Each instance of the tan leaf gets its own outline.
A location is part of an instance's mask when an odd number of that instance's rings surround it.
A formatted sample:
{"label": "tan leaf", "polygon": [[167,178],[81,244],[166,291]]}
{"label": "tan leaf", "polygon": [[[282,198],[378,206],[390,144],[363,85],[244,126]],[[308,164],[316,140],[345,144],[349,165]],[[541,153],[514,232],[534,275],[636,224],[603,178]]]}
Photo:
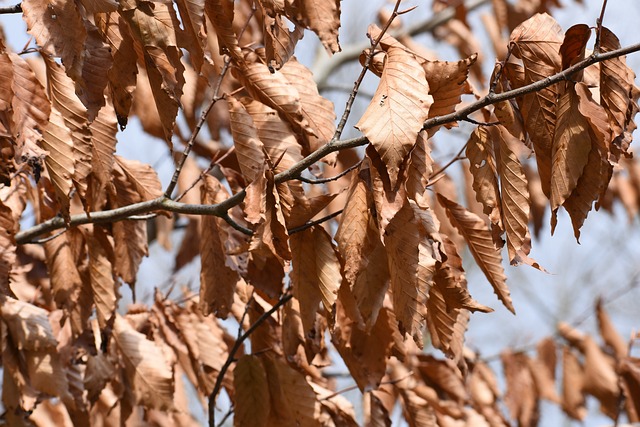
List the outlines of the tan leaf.
{"label": "tan leaf", "polygon": [[637,420],[640,412],[640,402],[638,393],[640,390],[640,361],[638,358],[626,357],[620,363],[618,370],[625,391],[625,395],[629,400],[627,408],[628,417],[632,420]]}
{"label": "tan leaf", "polygon": [[249,250],[264,257],[276,256],[280,261],[283,266],[283,261],[291,259],[291,251],[289,247],[289,238],[285,223],[285,219],[282,212],[279,195],[274,185],[273,174],[270,170],[266,170],[247,187],[247,194],[244,201],[246,218],[248,222],[258,226],[252,238]]}
{"label": "tan leaf", "polygon": [[605,311],[603,302],[601,298],[598,298],[596,305],[596,312],[600,334],[605,343],[613,350],[616,357],[620,360],[628,354],[628,344],[617,331],[611,319],[606,311]]}
{"label": "tan leaf", "polygon": [[392,47],[387,52],[386,65],[376,92],[372,100],[364,114],[356,125],[359,130],[363,132],[375,148],[386,166],[390,180],[391,188],[395,188],[400,166],[415,143],[424,121],[428,115],[428,109],[431,102],[428,95],[429,87],[427,83],[424,70],[412,55],[401,49]]}
{"label": "tan leaf", "polygon": [[271,407],[269,425],[291,425],[310,426],[317,425],[317,421],[320,411],[320,406],[315,393],[302,374],[292,368],[282,358],[262,358],[267,374],[271,399]]}
{"label": "tan leaf", "polygon": [[54,298],[58,307],[64,307],[71,311],[75,305],[79,303],[78,294],[83,285],[83,282],[77,265],[77,261],[74,256],[67,234],[47,242],[44,245],[46,261],[51,282],[51,286]]}
{"label": "tan leaf", "polygon": [[328,415],[332,421],[341,426],[348,427],[357,427],[356,417],[353,405],[348,399],[340,395],[336,395],[333,391],[320,386],[318,384],[311,382],[310,384],[316,393],[321,404],[322,405],[323,415]]}
{"label": "tan leaf", "polygon": [[103,328],[110,324],[116,311],[119,296],[116,282],[113,277],[112,270],[112,265],[107,256],[107,250],[104,245],[109,245],[104,231],[98,227],[93,227],[93,229],[86,227],[83,231],[88,246],[89,266],[89,278],[98,320],[100,327]]}
{"label": "tan leaf", "polygon": [[240,169],[247,183],[252,183],[261,172],[265,161],[265,156],[263,150],[264,146],[258,136],[258,132],[253,122],[252,117],[248,113],[243,105],[233,97],[228,97],[227,101],[229,105],[230,127],[233,138]]}
{"label": "tan leaf", "polygon": [[513,353],[510,351],[504,351],[501,356],[507,384],[507,389],[505,397],[505,401],[510,412],[512,418],[518,421],[518,425],[525,427],[532,427],[537,425],[539,417],[538,397],[535,386],[534,380],[528,364],[529,358],[525,353]]}
{"label": "tan leaf", "polygon": [[181,52],[178,47],[176,31],[181,27],[175,11],[171,2],[159,1],[152,3],[137,2],[136,0],[122,0],[120,14],[128,23],[132,31],[132,37],[143,47],[144,61],[151,88],[162,126],[165,140],[170,143],[184,83],[184,67],[180,60]]}
{"label": "tan leaf", "polygon": [[106,385],[111,380],[115,374],[115,368],[112,363],[105,354],[99,354],[95,356],[91,355],[88,356],[86,369],[83,384],[88,394],[88,398],[90,402],[95,402]]}
{"label": "tan leaf", "polygon": [[[272,68],[279,71],[292,57],[297,43],[304,35],[304,28],[294,23],[293,31],[290,31],[285,22],[280,15],[271,16],[263,11],[264,15],[264,27],[265,47],[267,64]],[[260,2],[261,7],[263,2]]]}
{"label": "tan leaf", "polygon": [[499,139],[500,160],[498,164],[498,169],[501,181],[501,195],[502,219],[506,233],[509,258],[512,265],[524,263],[538,269],[543,270],[536,261],[528,257],[531,247],[531,240],[528,226],[530,206],[528,187],[523,167],[507,142],[510,135],[503,126],[499,126],[495,134]]}
{"label": "tan leaf", "polygon": [[113,106],[110,102],[107,102],[90,125],[90,128],[93,140],[92,149],[92,184],[89,204],[92,205],[92,211],[100,210],[105,202],[105,189],[111,180],[112,172],[115,160],[114,157],[116,146],[117,123]]}
{"label": "tan leaf", "polygon": [[[581,134],[581,138],[574,143],[587,146],[588,154],[585,166],[571,195],[565,200],[563,205],[571,217],[575,235],[578,240],[580,233],[579,231],[591,208],[593,201],[599,198],[608,185],[611,175],[612,168],[607,159],[607,155],[609,143],[609,128],[604,110],[592,100],[590,93],[583,83],[578,83],[575,87],[577,99],[578,114],[585,120],[581,125],[587,126]],[[555,211],[552,211],[552,226],[555,226]]]}
{"label": "tan leaf", "polygon": [[[421,262],[421,252],[419,247],[423,239],[417,229],[419,220],[414,216],[414,212],[409,202],[406,202],[390,222],[385,231],[384,243],[387,250],[390,278],[390,287],[394,309],[402,333],[409,333],[420,346],[422,342],[421,329],[423,325],[424,309],[430,284],[428,277],[424,280],[418,280],[418,269]],[[425,269],[428,269],[436,263],[431,256],[432,261],[424,259]],[[429,255],[428,251],[423,251],[425,259]]]}
{"label": "tan leaf", "polygon": [[114,0],[81,0],[82,5],[84,6],[88,13],[93,14],[103,12],[112,12],[117,10],[118,6],[118,2]]}
{"label": "tan leaf", "polygon": [[[456,106],[460,104],[462,95],[471,93],[471,88],[467,80],[469,71],[478,58],[478,54],[474,54],[468,58],[456,62],[423,60],[421,63],[425,71],[426,78],[429,86],[429,93],[433,98],[433,103],[429,108],[428,118],[441,116],[455,112]],[[430,137],[434,134],[437,128],[433,128],[429,130]],[[444,125],[449,128],[456,126],[455,122]]]}
{"label": "tan leaf", "polygon": [[[310,70],[298,62],[295,56],[285,64],[281,71],[287,78],[290,84],[294,86],[298,92],[300,99],[302,114],[315,134],[305,133],[304,135],[308,143],[308,153],[313,152],[330,141],[333,137],[335,132],[335,121],[336,117],[333,103],[320,95],[312,74]],[[323,158],[325,162],[331,164],[335,163],[337,153]]]}
{"label": "tan leaf", "polygon": [[204,62],[204,47],[206,43],[205,6],[206,1],[201,0],[178,0],[176,3],[184,30],[181,44],[189,53],[190,60],[196,72],[199,73]]}
{"label": "tan leaf", "polygon": [[0,309],[0,313],[14,344],[18,350],[39,351],[55,351],[56,347],[58,343],[53,334],[47,311],[31,304],[8,297],[4,297]]}
{"label": "tan leaf", "polygon": [[338,301],[336,311],[336,325],[332,334],[332,340],[360,390],[376,389],[385,373],[387,357],[392,344],[392,332],[390,328],[386,309],[381,310],[376,322],[370,331],[364,331],[358,324],[347,317],[342,301]]}
{"label": "tan leaf", "polygon": [[245,86],[253,98],[274,109],[281,113],[294,128],[299,128],[304,132],[313,135],[315,134],[302,110],[301,98],[299,93],[295,86],[290,82],[282,71],[271,72],[263,63],[256,62],[254,63],[245,63],[241,69],[234,74]]}
{"label": "tan leaf", "polygon": [[76,86],[76,93],[80,100],[86,106],[89,121],[93,121],[99,111],[105,104],[105,97],[104,92],[109,82],[108,77],[113,64],[113,59],[109,44],[104,40],[100,31],[96,26],[87,19],[83,20],[87,33],[87,37],[82,54],[82,68],[79,76],[70,75],[74,81]]}
{"label": "tan leaf", "polygon": [[155,170],[149,165],[133,160],[126,159],[116,155],[115,160],[116,165],[120,168],[134,190],[139,196],[141,201],[146,201],[155,199],[163,195],[161,183]]}
{"label": "tan leaf", "polygon": [[[622,56],[600,63],[600,103],[605,110],[609,119],[613,139],[611,149],[613,160],[617,161],[622,154],[627,155],[628,142],[626,142],[630,124],[634,129],[633,118],[637,110],[637,103],[634,93],[634,80],[635,74],[626,63],[626,57]],[[617,37],[608,28],[602,27],[600,46],[602,52],[608,52],[621,48],[620,43]]]}
{"label": "tan leaf", "polygon": [[335,249],[331,242],[331,238],[322,227],[314,226],[291,236],[292,270],[290,274],[293,285],[293,293],[300,303],[301,317],[305,332],[312,329],[319,302],[323,303],[327,313],[332,313],[338,290],[342,281],[341,268]]}
{"label": "tan leaf", "polygon": [[271,408],[270,406],[269,385],[266,373],[261,360],[258,356],[244,355],[238,361],[234,369],[234,387],[235,391],[234,412],[234,425],[239,426],[247,426],[251,427],[266,426]]}
{"label": "tan leaf", "polygon": [[[529,84],[543,79],[560,71],[562,65],[559,50],[563,40],[562,30],[555,20],[547,14],[537,14],[518,26],[511,34],[510,42],[514,43],[513,54],[522,60],[524,65],[524,79],[523,84]],[[531,94],[524,95],[520,104],[522,114],[525,119],[525,128],[534,146],[535,153],[543,191],[549,197],[551,193],[551,169],[552,149],[556,124],[556,102],[558,95],[558,85],[553,85]],[[510,79],[512,88],[519,87],[518,83]]]}
{"label": "tan leaf", "polygon": [[5,294],[9,287],[9,280],[12,268],[16,263],[16,249],[15,234],[17,230],[17,225],[12,216],[12,210],[0,200],[0,288]]}
{"label": "tan leaf", "polygon": [[73,188],[72,178],[75,172],[75,166],[73,146],[73,142],[70,131],[66,126],[60,112],[56,109],[52,108],[47,127],[43,131],[42,147],[49,153],[45,158],[45,164],[55,191],[58,201],[61,206],[61,213],[65,218],[69,219],[70,194]]}
{"label": "tan leaf", "polygon": [[[219,224],[220,219],[213,216],[203,216],[201,220],[201,229],[200,250],[201,254],[200,295],[200,306],[204,315],[212,313],[220,318],[226,318],[233,303],[233,297],[239,277],[237,272],[229,266],[225,245],[225,234]],[[214,204],[218,193],[223,191],[220,182],[210,175],[205,175],[201,192],[201,203],[207,205]]]}
{"label": "tan leaf", "polygon": [[326,50],[331,54],[341,51],[338,39],[340,24],[340,1],[336,0],[323,1],[321,0],[303,0],[296,2],[285,2],[285,9],[287,17],[296,23],[314,31],[319,38]]}
{"label": "tan leaf", "polygon": [[[575,24],[566,31],[563,42],[559,51],[562,58],[562,70],[585,58],[584,57],[586,45],[591,35],[591,30],[589,26],[585,24]],[[574,77],[574,79],[579,81],[580,77]]]}
{"label": "tan leaf", "polygon": [[[229,8],[224,5],[229,3],[227,0],[213,0],[205,2],[205,12],[207,17],[214,28],[219,41],[220,51],[221,54],[228,53],[236,60],[242,60],[242,53],[240,49],[236,35],[233,29],[233,7]],[[230,10],[230,14],[226,13]]]}
{"label": "tan leaf", "polygon": [[61,58],[68,75],[73,78],[81,75],[82,55],[87,34],[80,12],[75,2],[56,0],[52,2],[39,0],[27,0],[23,6],[23,17],[27,25],[28,31],[47,54],[51,54]]}
{"label": "tan leaf", "polygon": [[[92,148],[92,136],[88,122],[87,109],[76,95],[73,82],[64,72],[61,67],[51,57],[44,55],[46,65],[49,97],[52,103],[52,108],[60,114],[69,133],[72,145],[73,173],[72,178],[74,185],[82,199],[85,199],[87,191],[87,178],[91,172]],[[48,140],[45,132],[45,143],[50,145],[53,141]],[[46,148],[52,155],[52,151]]]}
{"label": "tan leaf", "polygon": [[502,257],[499,248],[495,247],[491,233],[484,220],[473,213],[467,210],[462,206],[449,200],[440,194],[437,194],[439,200],[445,207],[447,211],[447,215],[458,231],[463,235],[476,262],[487,278],[497,296],[510,311],[515,314],[515,312],[509,290],[506,283],[506,278],[502,264]]}
{"label": "tan leaf", "polygon": [[133,100],[133,93],[136,87],[138,70],[136,62],[130,59],[137,56],[134,47],[134,42],[128,26],[123,18],[116,12],[96,15],[96,25],[110,47],[114,63],[108,72],[109,91],[118,122],[122,130],[126,127]]}
{"label": "tan leaf", "polygon": [[11,82],[11,88],[13,95],[11,102],[13,127],[11,132],[16,142],[16,158],[26,158],[37,163],[41,166],[41,161],[46,153],[38,146],[42,138],[42,133],[48,125],[51,107],[44,90],[28,63],[17,55],[9,53],[7,58],[11,61],[13,68],[13,78]]}
{"label": "tan leaf", "polygon": [[584,420],[587,414],[587,409],[585,405],[585,398],[583,390],[584,376],[582,367],[576,355],[567,347],[563,347],[563,359],[562,370],[563,374],[562,385],[562,408],[565,413],[572,418],[578,420]]}
{"label": "tan leaf", "polygon": [[431,149],[427,136],[426,131],[420,131],[415,145],[410,155],[409,164],[407,168],[407,178],[405,183],[405,187],[408,197],[413,200],[421,207],[425,208],[428,204],[425,198],[426,187],[433,173],[433,160],[430,155]]}
{"label": "tan leaf", "polygon": [[274,171],[278,173],[287,169],[297,162],[302,159],[302,149],[297,140],[296,135],[289,124],[281,119],[276,111],[263,103],[256,101],[251,101],[247,98],[242,100],[247,110],[253,119],[254,124],[258,131],[258,136],[264,145],[267,152],[272,162],[274,162],[281,158]]}
{"label": "tan leaf", "polygon": [[134,395],[137,403],[149,408],[164,410],[169,410],[173,408],[174,386],[173,368],[156,343],[147,339],[145,335],[136,331],[127,320],[116,314],[114,325],[113,338],[123,360],[125,369],[132,383]]}

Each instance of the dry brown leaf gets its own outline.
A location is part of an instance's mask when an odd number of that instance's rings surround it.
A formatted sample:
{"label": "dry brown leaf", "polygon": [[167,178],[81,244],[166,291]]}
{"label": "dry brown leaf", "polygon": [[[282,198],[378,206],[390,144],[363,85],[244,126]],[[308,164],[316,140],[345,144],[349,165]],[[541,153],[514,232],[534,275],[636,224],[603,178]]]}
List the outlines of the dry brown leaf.
{"label": "dry brown leaf", "polygon": [[[433,103],[429,108],[429,118],[447,115],[454,112],[457,106],[460,104],[462,95],[471,93],[471,88],[468,82],[468,75],[471,68],[479,57],[477,53],[465,59],[457,62],[421,60],[421,64],[425,71],[425,75],[429,86],[429,93],[433,98]],[[455,121],[444,126],[448,128],[456,127]],[[429,133],[430,137],[436,132],[437,128],[430,128]]]}
{"label": "dry brown leaf", "polygon": [[233,97],[229,97],[227,100],[229,106],[230,128],[233,137],[236,154],[242,175],[247,183],[252,183],[262,171],[265,161],[264,146],[260,140],[252,118],[248,113],[242,103],[238,101]]}
{"label": "dry brown leaf", "polygon": [[531,240],[528,226],[530,206],[528,187],[523,167],[517,157],[509,146],[508,139],[510,135],[503,126],[499,126],[494,134],[499,140],[500,159],[498,163],[498,168],[501,184],[502,219],[506,233],[509,258],[512,265],[524,263],[540,270],[544,270],[540,265],[528,256],[531,248]]}
{"label": "dry brown leaf", "polygon": [[17,230],[17,225],[12,216],[12,210],[0,200],[0,289],[5,295],[9,287],[9,281],[12,268],[16,262],[16,249],[15,234]]}
{"label": "dry brown leaf", "polygon": [[387,51],[386,64],[379,85],[371,102],[356,126],[368,139],[375,148],[386,167],[389,176],[391,188],[395,188],[401,166],[416,141],[424,121],[427,117],[431,101],[428,94],[429,88],[423,69],[413,55],[401,49],[392,47]]}
{"label": "dry brown leaf", "polygon": [[225,0],[214,0],[205,2],[205,12],[208,19],[215,29],[215,33],[219,42],[219,54],[229,53],[235,60],[242,60],[242,55],[235,32],[233,28],[233,7],[227,7],[229,2]]}
{"label": "dry brown leaf", "polygon": [[114,323],[113,338],[124,363],[124,367],[132,386],[132,391],[135,397],[136,403],[141,404],[148,408],[164,410],[169,410],[173,408],[174,386],[173,368],[157,344],[150,340],[144,335],[135,330],[127,320],[119,315],[116,315]]}
{"label": "dry brown leaf", "polygon": [[347,316],[342,300],[338,300],[336,310],[336,322],[332,336],[332,341],[346,365],[351,375],[361,391],[375,389],[379,386],[387,367],[387,360],[392,344],[392,334],[386,309],[381,310],[376,322],[368,332]]}
{"label": "dry brown leaf", "polygon": [[342,281],[341,268],[335,249],[327,232],[321,226],[315,226],[295,234],[290,237],[292,259],[292,270],[290,274],[293,286],[293,293],[300,303],[301,318],[305,333],[312,329],[315,321],[315,314],[318,309],[318,305],[321,301],[327,313],[332,313],[338,290]]}
{"label": "dry brown leaf", "polygon": [[308,426],[317,425],[317,421],[320,411],[320,406],[315,393],[303,375],[289,366],[284,359],[261,357],[266,370],[271,398],[271,409],[268,424],[272,426],[281,425],[293,425]]}
{"label": "dry brown leaf", "polygon": [[133,38],[142,47],[145,65],[151,89],[159,115],[165,140],[170,143],[184,83],[184,67],[179,59],[182,55],[177,43],[177,33],[181,26],[171,2],[163,0],[152,3],[153,7],[148,3],[139,3],[135,0],[123,0],[119,12],[129,25]]}
{"label": "dry brown leaf", "polygon": [[[523,84],[529,84],[543,79],[561,70],[562,63],[559,51],[563,38],[562,30],[555,20],[547,14],[537,14],[518,26],[511,34],[510,40],[514,45],[513,54],[522,60],[524,65],[524,79]],[[520,106],[525,122],[525,128],[534,146],[535,153],[543,191],[549,197],[551,193],[551,165],[554,130],[556,126],[556,101],[558,94],[558,85],[553,85],[544,89],[523,96]],[[511,86],[515,88],[521,85],[510,76]]]}
{"label": "dry brown leaf", "polygon": [[82,21],[87,32],[87,37],[82,54],[82,68],[79,76],[70,75],[75,82],[76,94],[87,109],[87,114],[89,121],[93,121],[101,108],[105,105],[105,89],[109,83],[108,76],[113,64],[113,59],[109,45],[104,39],[100,31],[95,24],[86,19]]}
{"label": "dry brown leaf", "polygon": [[425,196],[426,189],[433,172],[433,160],[430,155],[431,149],[425,130],[419,132],[415,146],[411,152],[407,169],[407,178],[405,183],[405,187],[408,197],[413,200],[421,207],[426,208],[429,202]]}
{"label": "dry brown leaf", "polygon": [[52,108],[47,127],[44,129],[41,144],[48,154],[45,158],[45,165],[55,191],[57,199],[61,206],[61,212],[67,221],[70,217],[70,197],[73,186],[72,178],[75,172],[75,162],[74,157],[73,142],[70,131],[67,127],[61,114],[57,109]]}
{"label": "dry brown leaf", "polygon": [[150,165],[139,162],[135,160],[131,160],[115,155],[115,163],[126,177],[131,187],[140,197],[139,201],[146,201],[155,199],[162,196],[163,193],[161,184],[156,171]]}
{"label": "dry brown leaf", "polygon": [[[569,28],[564,35],[564,40],[559,50],[562,58],[562,69],[565,69],[584,58],[586,45],[591,35],[591,30],[589,26],[585,24],[576,24]],[[577,74],[573,79],[579,81],[581,75]]]}
{"label": "dry brown leaf", "polygon": [[585,398],[583,390],[584,376],[584,370],[577,357],[568,347],[563,347],[563,358],[562,369],[563,375],[562,384],[563,388],[562,395],[562,408],[565,413],[572,418],[578,420],[584,420],[587,414],[587,409],[585,405]]}
{"label": "dry brown leaf", "polygon": [[107,246],[111,252],[112,249],[108,241],[104,230],[96,226],[97,227],[83,227],[83,233],[88,246],[89,266],[89,278],[98,320],[100,327],[103,328],[111,324],[117,307],[117,302],[119,298],[118,289],[119,284],[114,279],[112,271],[112,265],[108,257]]}
{"label": "dry brown leaf", "polygon": [[[280,15],[271,16],[263,10],[264,16],[264,30],[266,59],[267,63],[272,69],[279,70],[292,58],[297,43],[304,35],[304,28],[294,23],[293,31],[290,31],[286,23]],[[259,2],[261,6],[264,4]]]}
{"label": "dry brown leaf", "polygon": [[540,414],[538,404],[539,397],[536,390],[534,379],[529,367],[529,357],[524,353],[513,353],[510,351],[504,351],[501,356],[507,384],[507,389],[505,397],[505,402],[509,409],[512,418],[518,421],[518,426],[528,427],[532,427],[537,425]]}
{"label": "dry brown leaf", "polygon": [[483,205],[483,211],[489,218],[493,228],[497,229],[500,235],[503,228],[501,214],[501,203],[500,192],[498,182],[496,161],[494,153],[494,146],[486,127],[478,126],[471,135],[466,148],[466,155],[470,163],[470,171],[474,178],[473,183],[473,188],[476,194],[476,200]]}
{"label": "dry brown leaf", "polygon": [[260,358],[252,355],[244,355],[238,361],[234,369],[234,425],[239,426],[258,427],[267,426],[269,415],[271,409],[270,404],[269,385],[266,373]]}
{"label": "dry brown leaf", "polygon": [[312,30],[319,38],[328,53],[333,54],[341,50],[338,38],[340,25],[340,0],[302,0],[293,2],[285,2],[285,10],[287,17],[295,23]]}
{"label": "dry brown leaf", "polygon": [[[403,206],[389,223],[385,231],[384,243],[387,250],[390,278],[390,288],[394,308],[401,332],[410,334],[418,344],[422,345],[422,330],[425,305],[432,282],[436,262],[431,244],[426,241],[426,237],[417,230],[420,225],[421,218],[416,216],[413,207],[408,199]],[[408,227],[409,223],[414,227]]]}
{"label": "dry brown leaf", "polygon": [[596,305],[596,312],[600,334],[605,343],[613,350],[615,355],[619,360],[628,355],[628,344],[617,331],[610,317],[604,308],[604,304],[601,298],[598,298]]}
{"label": "dry brown leaf", "polygon": [[252,117],[255,125],[258,131],[258,136],[264,145],[267,153],[273,163],[280,159],[275,169],[276,173],[284,171],[303,158],[302,153],[302,148],[298,142],[296,135],[289,124],[283,120],[275,110],[260,102],[247,98],[242,99],[247,110]]}
{"label": "dry brown leaf", "polygon": [[510,311],[515,314],[515,312],[509,290],[506,283],[506,278],[502,264],[502,257],[499,248],[495,247],[491,233],[484,220],[466,209],[462,206],[448,199],[440,194],[437,194],[438,199],[447,210],[447,215],[454,226],[463,235],[476,262],[485,275],[490,284],[492,285],[497,296]]}
{"label": "dry brown leaf", "polygon": [[[203,216],[201,220],[201,231],[200,248],[201,258],[200,289],[200,308],[205,316],[211,313],[220,318],[226,318],[231,308],[236,287],[239,278],[238,274],[229,264],[225,246],[226,236],[219,223],[222,219],[212,216]],[[214,204],[220,192],[226,193],[217,179],[210,175],[205,175],[201,192],[201,203],[205,205]]]}
{"label": "dry brown leaf", "polygon": [[[72,147],[73,173],[72,177],[74,185],[82,199],[86,198],[87,188],[86,180],[91,172],[92,150],[92,136],[88,122],[87,110],[75,93],[73,82],[64,73],[61,66],[56,63],[51,57],[44,56],[47,71],[48,93],[52,103],[52,107],[62,118],[71,138]],[[45,136],[45,143],[53,144],[48,140]],[[57,163],[63,163],[59,159]],[[46,148],[53,153],[50,149]]]}
{"label": "dry brown leaf", "polygon": [[90,129],[92,137],[92,169],[91,186],[88,201],[92,211],[100,210],[106,201],[105,190],[111,179],[114,162],[114,156],[116,144],[117,123],[113,106],[110,102],[107,102],[90,125]]}
{"label": "dry brown leaf", "polygon": [[[579,139],[576,143],[588,146],[588,155],[585,167],[571,195],[565,200],[563,205],[571,217],[574,233],[577,240],[580,235],[579,231],[590,210],[594,201],[599,198],[607,187],[612,173],[612,168],[607,159],[610,136],[606,116],[603,108],[594,102],[589,92],[584,84],[578,83],[575,87],[579,114],[584,118],[586,127],[583,137],[587,140]],[[552,211],[552,226],[555,226],[555,211]]]}
{"label": "dry brown leaf", "polygon": [[[630,142],[630,133],[636,128],[633,119],[637,111],[637,98],[635,94],[637,90],[634,85],[635,74],[626,63],[626,58],[623,56],[600,63],[600,103],[607,113],[612,134],[611,156],[613,161],[617,162],[621,155],[628,156],[627,149]],[[603,53],[612,51],[621,47],[618,39],[607,27],[602,27],[600,48]]]}
{"label": "dry brown leaf", "polygon": [[177,0],[176,3],[184,30],[181,34],[183,36],[177,40],[189,53],[190,60],[196,72],[200,74],[204,61],[204,48],[206,44],[205,0]]}
{"label": "dry brown leaf", "polygon": [[[298,62],[295,57],[288,61],[281,71],[287,78],[287,79],[296,89],[300,97],[301,111],[304,117],[315,134],[305,133],[304,136],[308,142],[307,154],[315,151],[330,141],[333,137],[336,129],[335,122],[336,116],[333,103],[320,95],[310,70]],[[332,154],[324,157],[323,161],[330,164],[334,164],[336,160],[337,154]]]}
{"label": "dry brown leaf", "polygon": [[51,54],[61,58],[68,75],[74,79],[80,76],[83,58],[84,45],[87,35],[80,12],[76,3],[62,0],[57,0],[52,2],[39,0],[28,0],[23,6],[23,18],[27,24],[28,32],[35,38],[38,45],[42,47],[47,54]]}
{"label": "dry brown leaf", "polygon": [[136,87],[138,69],[136,63],[129,58],[137,56],[134,47],[134,42],[130,30],[123,17],[115,12],[96,15],[96,25],[109,45],[113,59],[113,65],[108,72],[108,87],[118,123],[123,130],[126,126],[133,99],[133,93]]}
{"label": "dry brown leaf", "polygon": [[291,125],[295,128],[299,128],[304,132],[313,135],[315,134],[303,112],[300,95],[295,86],[290,82],[282,71],[276,71],[272,73],[266,65],[258,62],[246,63],[239,69],[234,74],[250,93],[253,98],[283,114]]}

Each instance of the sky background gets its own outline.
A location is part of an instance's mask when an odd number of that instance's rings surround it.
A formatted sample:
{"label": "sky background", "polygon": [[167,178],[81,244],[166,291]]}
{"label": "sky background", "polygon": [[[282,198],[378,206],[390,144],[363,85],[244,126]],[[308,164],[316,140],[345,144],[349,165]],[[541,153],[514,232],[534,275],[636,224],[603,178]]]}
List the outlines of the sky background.
{"label": "sky background", "polygon": [[[467,345],[492,361],[491,366],[498,372],[502,371],[497,356],[505,347],[524,348],[553,333],[558,321],[574,323],[581,319],[579,329],[596,334],[594,303],[599,296],[610,301],[605,306],[621,334],[626,338],[640,328],[640,224],[637,217],[630,220],[622,206],[617,204],[613,215],[606,212],[591,212],[582,229],[581,244],[576,243],[568,216],[562,211],[554,236],[550,235],[548,209],[540,239],[533,238],[531,256],[551,273],[547,274],[526,266],[515,267],[505,266],[517,316],[513,316],[500,304],[482,273],[475,265],[468,251],[463,256],[471,293],[476,300],[495,309],[494,313],[472,315],[467,336]],[[150,257],[144,260],[140,270],[137,290],[140,302],[150,302],[153,288],[166,286],[171,282],[198,288],[199,262],[195,261],[171,280],[174,255],[153,243],[150,249]],[[143,133],[134,118],[125,131],[119,134],[118,154],[148,163],[156,168],[164,185],[168,184],[173,168],[164,143]],[[352,43],[365,41],[366,27],[376,20],[377,9],[385,2],[345,0],[342,4],[342,24],[340,39],[343,48]],[[640,41],[640,0],[618,1],[610,0],[603,24],[616,33],[623,47]],[[564,30],[577,23],[593,25],[600,12],[601,1],[585,0],[583,5],[567,0],[561,0],[567,7],[555,11],[554,16]],[[587,427],[613,425],[610,420],[597,414],[597,402],[590,398],[589,406],[593,409],[584,425],[567,421],[555,405],[543,404],[541,425],[583,425]],[[456,153],[465,142],[473,127],[463,125],[460,132],[439,132],[434,158],[445,161]],[[9,44],[16,51],[20,51],[28,39],[25,26],[20,15],[1,15],[0,20]],[[329,61],[314,34],[307,31],[297,50],[299,59],[313,71],[318,61]],[[416,39],[438,53],[441,59],[450,60],[460,59],[456,50],[423,34]],[[403,17],[405,23],[424,20],[431,16],[430,1],[404,1],[402,8],[419,5],[415,11]],[[469,14],[470,23],[483,46],[490,46],[479,15],[491,13],[490,7],[483,7]],[[351,87],[361,67],[356,63],[340,69],[329,81]],[[343,137],[358,136],[353,126],[368,104],[369,98],[361,95],[356,102]],[[322,94],[334,102],[339,117],[347,95],[332,91]],[[374,93],[378,79],[369,75],[363,84],[362,93]],[[640,52],[629,56],[626,62],[635,70],[640,73]],[[490,75],[493,64],[493,54],[490,49],[485,52],[485,75]],[[359,391],[344,394],[355,403],[361,399]],[[450,169],[453,176],[460,176],[460,163]],[[181,234],[174,235],[174,247],[178,248]],[[353,382],[344,379],[339,385],[347,387]]]}

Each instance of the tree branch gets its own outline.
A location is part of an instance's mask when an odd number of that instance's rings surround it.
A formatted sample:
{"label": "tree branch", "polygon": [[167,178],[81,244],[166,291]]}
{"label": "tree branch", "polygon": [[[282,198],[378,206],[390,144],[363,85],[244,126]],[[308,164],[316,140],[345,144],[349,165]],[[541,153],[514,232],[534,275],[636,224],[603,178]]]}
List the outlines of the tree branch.
{"label": "tree branch", "polygon": [[[489,105],[508,100],[530,93],[535,92],[562,81],[568,80],[571,75],[596,63],[640,51],[640,42],[623,48],[604,53],[595,53],[565,70],[554,75],[520,88],[500,93],[490,93],[479,100],[468,105],[453,113],[428,119],[424,123],[422,128],[426,130],[449,123],[460,121],[477,111]],[[71,216],[70,226],[91,223],[100,223],[120,221],[132,216],[157,211],[166,211],[180,213],[200,215],[212,215],[224,217],[227,211],[242,202],[246,193],[242,190],[220,203],[213,205],[195,205],[176,202],[164,197],[111,210],[91,213],[90,217],[85,214]],[[365,136],[345,140],[331,141],[284,171],[275,176],[275,182],[280,183],[299,178],[302,172],[329,154],[341,150],[365,145],[369,142]],[[56,217],[16,234],[16,241],[20,244],[30,243],[34,238],[66,226],[63,218]]]}
{"label": "tree branch", "polygon": [[21,2],[17,4],[12,6],[0,8],[0,14],[13,14],[20,13],[24,12],[22,11]]}
{"label": "tree branch", "polygon": [[290,293],[285,293],[276,303],[273,307],[264,313],[248,328],[246,332],[239,337],[234,344],[228,356],[217,377],[212,391],[209,397],[208,409],[209,411],[209,427],[216,427],[215,418],[215,404],[217,395],[221,389],[223,380],[226,373],[231,364],[235,362],[235,355],[245,341],[259,326],[282,306],[292,299],[293,295]]}

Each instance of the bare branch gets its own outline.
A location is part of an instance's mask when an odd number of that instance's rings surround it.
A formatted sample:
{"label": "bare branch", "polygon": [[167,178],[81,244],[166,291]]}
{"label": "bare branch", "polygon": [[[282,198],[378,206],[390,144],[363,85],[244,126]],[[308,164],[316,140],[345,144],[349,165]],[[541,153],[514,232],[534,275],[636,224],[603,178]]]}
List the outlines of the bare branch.
{"label": "bare branch", "polygon": [[308,222],[302,225],[303,226],[296,227],[288,231],[289,235],[305,230],[311,227],[325,222],[329,220],[334,218],[342,213],[344,209],[341,209],[333,213],[313,221]]}
{"label": "bare branch", "polygon": [[11,14],[22,13],[22,11],[21,2],[17,4],[12,6],[4,7],[0,8],[0,14]]}

